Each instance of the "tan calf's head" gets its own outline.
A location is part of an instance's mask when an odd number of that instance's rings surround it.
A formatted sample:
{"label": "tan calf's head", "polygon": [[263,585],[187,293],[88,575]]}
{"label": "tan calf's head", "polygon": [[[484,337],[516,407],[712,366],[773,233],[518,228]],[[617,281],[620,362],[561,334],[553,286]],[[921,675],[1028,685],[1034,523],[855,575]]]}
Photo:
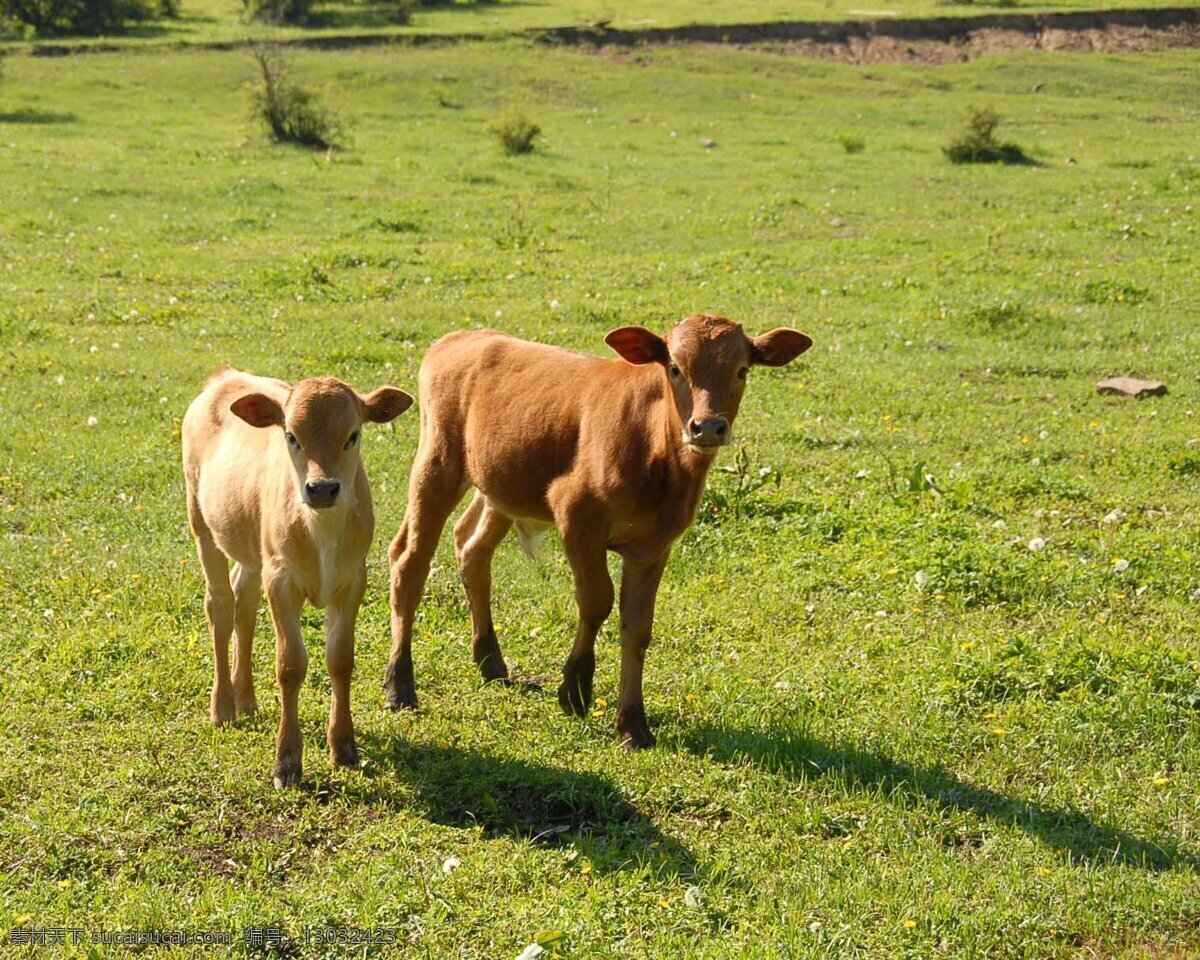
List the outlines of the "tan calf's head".
{"label": "tan calf's head", "polygon": [[679,321],[665,339],[640,326],[621,327],[608,333],[604,341],[627,361],[634,364],[659,363],[663,368],[681,421],[683,443],[700,453],[712,453],[732,441],[732,424],[739,407],[751,365],[783,366],[812,346],[811,338],[797,331],[781,327],[757,337],[746,336],[740,324],[720,316],[696,314]]}
{"label": "tan calf's head", "polygon": [[363,397],[346,384],[334,378],[321,377],[304,380],[294,386],[282,407],[276,400],[261,393],[246,394],[231,403],[230,411],[252,426],[263,428],[277,426],[282,428],[295,473],[300,498],[308,506],[315,509],[329,508],[347,499],[342,491],[351,491],[360,462],[359,443],[362,424],[367,421],[382,423],[391,421],[411,405],[414,398],[397,388],[384,386]]}

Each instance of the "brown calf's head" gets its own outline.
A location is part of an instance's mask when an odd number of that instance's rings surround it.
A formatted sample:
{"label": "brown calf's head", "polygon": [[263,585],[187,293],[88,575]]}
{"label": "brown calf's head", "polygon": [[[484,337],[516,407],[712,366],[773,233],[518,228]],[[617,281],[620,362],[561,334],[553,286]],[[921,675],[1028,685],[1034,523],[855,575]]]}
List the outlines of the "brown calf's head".
{"label": "brown calf's head", "polygon": [[230,407],[231,412],[252,426],[263,428],[277,426],[282,428],[295,473],[300,499],[310,508],[321,509],[347,502],[360,462],[359,443],[362,424],[367,421],[382,423],[389,422],[409,407],[414,399],[395,387],[381,387],[364,397],[339,380],[326,376],[302,381],[293,387],[283,405],[262,393],[249,393],[235,400]]}
{"label": "brown calf's head", "polygon": [[661,364],[673,395],[675,407],[681,421],[683,443],[695,451],[710,454],[732,441],[732,424],[739,407],[751,365],[783,366],[811,347],[812,339],[797,331],[781,327],[757,337],[746,336],[740,324],[720,316],[694,314],[676,324],[665,339],[640,326],[621,327],[608,333],[604,341],[631,364]]}

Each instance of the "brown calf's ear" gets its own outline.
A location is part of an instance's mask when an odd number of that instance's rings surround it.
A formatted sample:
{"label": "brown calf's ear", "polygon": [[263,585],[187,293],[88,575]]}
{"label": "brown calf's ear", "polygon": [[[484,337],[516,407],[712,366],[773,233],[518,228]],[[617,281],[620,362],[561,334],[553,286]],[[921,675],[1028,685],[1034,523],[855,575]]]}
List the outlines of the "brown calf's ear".
{"label": "brown calf's ear", "polygon": [[655,362],[664,364],[668,362],[669,356],[665,342],[662,338],[642,326],[626,326],[610,331],[605,338],[605,343],[611,347],[627,362],[640,365]]}
{"label": "brown calf's ear", "polygon": [[385,423],[390,422],[410,407],[414,401],[412,396],[397,388],[388,386],[384,386],[376,389],[362,399],[367,420],[377,423]]}
{"label": "brown calf's ear", "polygon": [[758,365],[775,366],[782,366],[789,363],[812,346],[813,341],[803,333],[787,328],[778,328],[757,337],[750,338],[751,352],[751,362]]}
{"label": "brown calf's ear", "polygon": [[251,393],[238,398],[230,406],[230,411],[249,425],[260,428],[276,425],[282,426],[284,422],[284,417],[282,408],[276,400],[260,393]]}

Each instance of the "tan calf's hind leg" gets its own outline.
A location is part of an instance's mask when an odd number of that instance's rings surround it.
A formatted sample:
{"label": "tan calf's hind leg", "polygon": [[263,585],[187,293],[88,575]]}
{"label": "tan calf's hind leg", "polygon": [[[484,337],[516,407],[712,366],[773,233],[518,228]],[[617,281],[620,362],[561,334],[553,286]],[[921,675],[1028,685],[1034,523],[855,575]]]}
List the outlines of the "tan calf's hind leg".
{"label": "tan calf's hind leg", "polygon": [[332,697],[327,736],[330,760],[333,765],[358,766],[359,759],[356,747],[350,707],[350,683],[354,665],[355,625],[358,611],[366,585],[366,570],[364,565],[359,578],[331,602],[326,615],[326,661],[331,679]]}
{"label": "tan calf's hind leg", "polygon": [[485,681],[508,680],[508,672],[495,632],[490,608],[491,578],[491,563],[495,550],[513,525],[512,519],[495,508],[482,493],[477,492],[469,507],[455,526],[454,533],[460,576],[468,597],[472,619],[472,648],[473,658]]}
{"label": "tan calf's hind leg", "polygon": [[574,643],[563,668],[563,680],[558,692],[559,704],[566,713],[585,717],[592,701],[595,665],[594,644],[596,636],[612,609],[614,598],[612,582],[607,569],[607,554],[602,525],[578,516],[567,523],[560,523],[564,548],[574,575],[576,597],[579,619]]}
{"label": "tan calf's hind leg", "polygon": [[303,643],[300,626],[302,598],[293,585],[284,578],[273,578],[268,575],[266,579],[266,592],[276,634],[276,676],[280,691],[281,713],[273,772],[274,786],[280,789],[295,785],[300,781],[302,770],[302,741],[298,713],[298,696],[307,672],[307,652]]}
{"label": "tan calf's hind leg", "polygon": [[234,624],[235,600],[230,585],[228,560],[213,539],[211,532],[197,513],[193,513],[191,519],[199,557],[204,571],[206,586],[204,609],[214,649],[214,680],[210,700],[210,717],[213,724],[221,725],[231,722],[235,715],[235,698],[230,674],[229,643]]}
{"label": "tan calf's hind leg", "polygon": [[388,552],[390,560],[392,645],[384,683],[386,709],[416,708],[418,704],[414,680],[411,645],[414,620],[441,532],[448,518],[465,491],[461,467],[418,454],[410,478],[408,509]]}
{"label": "tan calf's hind leg", "polygon": [[236,716],[255,714],[257,708],[253,682],[252,652],[253,638],[261,592],[261,571],[256,568],[248,568],[241,564],[234,564],[232,578],[235,607],[234,630],[237,638],[232,670],[232,682]]}

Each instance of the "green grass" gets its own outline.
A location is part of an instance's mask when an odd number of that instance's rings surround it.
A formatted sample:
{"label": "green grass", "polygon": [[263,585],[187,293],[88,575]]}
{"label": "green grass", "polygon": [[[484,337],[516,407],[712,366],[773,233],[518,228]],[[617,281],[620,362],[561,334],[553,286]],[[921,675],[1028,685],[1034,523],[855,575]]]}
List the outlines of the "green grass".
{"label": "green grass", "polygon": [[[352,124],[349,150],[327,154],[269,145],[247,115],[248,53],[147,53],[6,62],[0,104],[0,924],[233,931],[269,924],[392,927],[413,956],[515,957],[540,931],[563,930],[566,957],[1191,957],[1199,951],[1196,604],[1200,477],[1197,358],[1197,60],[1190,51],[1126,57],[1029,55],[932,68],[848,67],[764,53],[670,49],[607,57],[509,44],[298,55],[295,68]],[[416,642],[420,713],[385,715],[380,687],[389,642],[384,544],[399,524],[418,417],[370,430],[363,446],[379,512],[353,692],[363,771],[331,771],[321,735],[329,699],[316,612],[306,619],[312,666],[300,701],[307,756],[303,790],[275,793],[269,775],[277,717],[266,614],[255,657],[262,716],[219,731],[206,722],[211,659],[178,462],[180,416],[211,368],[221,362],[288,378],[334,373],[365,389],[386,381],[412,390],[421,353],[446,330],[488,324],[546,342],[601,352],[604,332],[627,322],[660,328],[697,309],[732,314],[754,331],[795,324],[817,344],[791,369],[755,371],[736,429],[748,447],[744,477],[718,472],[697,523],[678,545],[665,579],[647,671],[647,706],[660,746],[634,756],[619,750],[612,727],[618,659],[611,623],[600,640],[596,715],[582,722],[560,716],[552,690],[481,688],[468,653],[469,618],[446,537],[427,591]],[[519,672],[555,674],[573,635],[572,586],[554,542],[534,566],[506,543],[496,564],[496,623]],[[941,154],[969,105],[993,106],[1038,167],[953,167]],[[545,131],[533,154],[502,156],[487,123],[515,104]],[[1164,378],[1171,394],[1140,402],[1096,395],[1095,380],[1123,373]],[[345,948],[298,947],[298,956],[345,956]],[[781,479],[752,490],[763,466]]]}
{"label": "green grass", "polygon": [[[884,3],[855,0],[767,0],[748,5],[717,0],[655,0],[650,4],[625,0],[502,0],[495,2],[449,2],[414,8],[409,24],[399,25],[394,22],[395,5],[387,0],[337,0],[316,3],[309,23],[303,26],[246,24],[241,0],[180,0],[178,17],[129,26],[126,42],[133,44],[168,42],[230,42],[249,38],[291,38],[320,35],[371,34],[395,35],[472,33],[496,36],[517,31],[604,23],[619,29],[715,24],[853,20],[899,17],[936,17],[1019,12],[1176,7],[1180,0],[979,0],[900,0]],[[71,42],[88,43],[92,41],[76,38]]]}

